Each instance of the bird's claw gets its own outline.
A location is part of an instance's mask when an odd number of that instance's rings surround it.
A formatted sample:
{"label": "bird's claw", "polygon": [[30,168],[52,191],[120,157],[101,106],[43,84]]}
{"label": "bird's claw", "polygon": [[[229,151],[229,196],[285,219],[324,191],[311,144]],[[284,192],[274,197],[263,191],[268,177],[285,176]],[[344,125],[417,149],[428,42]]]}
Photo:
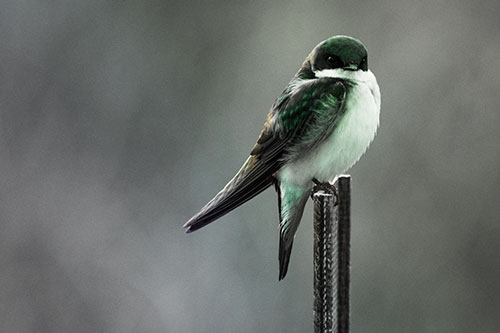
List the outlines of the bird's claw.
{"label": "bird's claw", "polygon": [[311,194],[311,198],[314,199],[314,193],[315,193],[322,190],[323,191],[328,193],[332,193],[335,197],[335,201],[334,206],[336,206],[339,204],[340,200],[336,187],[332,184],[328,182],[320,182],[318,179],[314,178],[312,180],[315,184],[312,189]]}

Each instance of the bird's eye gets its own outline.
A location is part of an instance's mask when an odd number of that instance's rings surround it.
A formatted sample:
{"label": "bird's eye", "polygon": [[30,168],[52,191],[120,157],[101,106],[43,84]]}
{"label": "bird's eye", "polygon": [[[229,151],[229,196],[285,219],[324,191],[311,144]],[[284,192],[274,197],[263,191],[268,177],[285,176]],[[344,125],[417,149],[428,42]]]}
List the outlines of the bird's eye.
{"label": "bird's eye", "polygon": [[367,58],[365,57],[361,60],[360,67],[361,69],[366,70],[367,68]]}
{"label": "bird's eye", "polygon": [[334,68],[342,67],[342,61],[336,56],[330,55],[326,57],[326,63],[327,63],[329,67]]}

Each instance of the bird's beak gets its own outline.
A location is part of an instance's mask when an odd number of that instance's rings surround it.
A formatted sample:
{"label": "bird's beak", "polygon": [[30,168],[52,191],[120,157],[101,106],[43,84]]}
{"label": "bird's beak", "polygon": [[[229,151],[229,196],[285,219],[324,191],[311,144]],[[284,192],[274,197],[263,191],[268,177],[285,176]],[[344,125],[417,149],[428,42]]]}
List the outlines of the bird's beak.
{"label": "bird's beak", "polygon": [[343,67],[344,70],[354,71],[358,70],[358,66],[355,64],[348,64],[348,65]]}

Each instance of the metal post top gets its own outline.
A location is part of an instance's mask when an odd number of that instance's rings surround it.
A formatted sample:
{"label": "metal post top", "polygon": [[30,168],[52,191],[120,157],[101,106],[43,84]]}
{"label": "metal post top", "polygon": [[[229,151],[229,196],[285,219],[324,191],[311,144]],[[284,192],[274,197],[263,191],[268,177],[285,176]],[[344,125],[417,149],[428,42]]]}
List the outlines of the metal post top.
{"label": "metal post top", "polygon": [[312,195],[315,197],[334,197],[334,194],[326,192],[322,190],[316,192]]}
{"label": "metal post top", "polygon": [[333,191],[337,191],[341,190],[345,190],[345,188],[350,186],[351,176],[348,174],[342,174],[335,177],[333,183],[327,182],[321,184],[325,184],[324,188],[316,190],[312,195],[312,197],[315,201],[320,199],[327,200],[337,195],[327,188],[330,187],[334,187]]}

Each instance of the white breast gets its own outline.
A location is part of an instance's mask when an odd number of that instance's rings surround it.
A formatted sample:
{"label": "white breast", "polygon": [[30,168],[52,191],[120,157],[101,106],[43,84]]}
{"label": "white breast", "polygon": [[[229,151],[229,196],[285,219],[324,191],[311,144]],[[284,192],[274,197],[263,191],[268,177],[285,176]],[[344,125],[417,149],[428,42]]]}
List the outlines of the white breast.
{"label": "white breast", "polygon": [[279,172],[280,181],[302,185],[310,183],[313,177],[323,182],[332,180],[339,174],[343,173],[356,163],[366,150],[373,139],[379,124],[380,102],[380,91],[374,75],[369,71],[345,71],[341,69],[327,70],[316,73],[316,77],[334,77],[350,80],[353,84],[346,97],[346,113],[339,122],[331,136],[315,149],[300,159],[283,167]]}

